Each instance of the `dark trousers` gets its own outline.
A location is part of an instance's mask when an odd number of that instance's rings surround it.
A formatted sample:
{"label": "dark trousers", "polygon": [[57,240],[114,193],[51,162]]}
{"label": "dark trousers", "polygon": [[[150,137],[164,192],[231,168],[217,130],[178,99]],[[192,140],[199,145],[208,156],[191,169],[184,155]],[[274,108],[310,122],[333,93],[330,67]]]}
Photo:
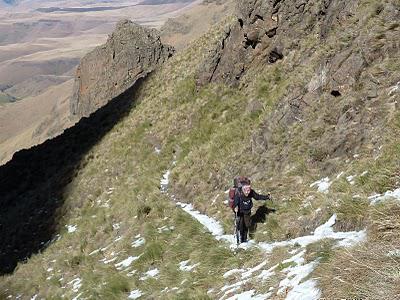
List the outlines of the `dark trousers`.
{"label": "dark trousers", "polygon": [[248,232],[251,225],[251,212],[241,213],[240,211],[237,215],[238,219],[237,226],[238,224],[238,229],[240,233],[240,243],[247,242],[247,240]]}

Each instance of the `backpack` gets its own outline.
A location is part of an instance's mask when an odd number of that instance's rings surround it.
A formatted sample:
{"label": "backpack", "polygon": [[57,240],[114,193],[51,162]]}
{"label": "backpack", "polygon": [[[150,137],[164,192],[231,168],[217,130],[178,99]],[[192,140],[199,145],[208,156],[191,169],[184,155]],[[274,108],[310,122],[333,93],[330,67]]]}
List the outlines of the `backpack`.
{"label": "backpack", "polygon": [[233,210],[234,206],[234,198],[236,194],[238,191],[238,189],[244,185],[250,185],[251,183],[250,179],[246,177],[242,176],[236,176],[233,181],[233,188],[232,186],[229,190],[229,205]]}

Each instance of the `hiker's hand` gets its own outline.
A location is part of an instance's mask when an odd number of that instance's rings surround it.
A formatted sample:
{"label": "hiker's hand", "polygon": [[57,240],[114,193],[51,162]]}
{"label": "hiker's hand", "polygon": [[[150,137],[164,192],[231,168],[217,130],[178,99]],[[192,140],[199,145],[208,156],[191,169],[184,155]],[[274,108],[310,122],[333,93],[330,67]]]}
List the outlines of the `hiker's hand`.
{"label": "hiker's hand", "polygon": [[236,213],[237,213],[239,209],[237,208],[239,207],[235,207],[234,210]]}

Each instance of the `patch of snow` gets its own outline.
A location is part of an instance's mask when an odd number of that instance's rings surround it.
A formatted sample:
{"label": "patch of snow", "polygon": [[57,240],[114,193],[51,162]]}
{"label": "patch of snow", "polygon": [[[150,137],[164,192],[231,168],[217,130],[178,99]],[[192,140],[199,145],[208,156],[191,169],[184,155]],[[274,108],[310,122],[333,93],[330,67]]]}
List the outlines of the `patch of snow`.
{"label": "patch of snow", "polygon": [[357,199],[358,199],[362,197],[358,194],[354,195],[353,194],[352,198]]}
{"label": "patch of snow", "polygon": [[326,177],[313,183],[309,186],[312,187],[316,186],[318,187],[318,191],[322,193],[327,193],[329,192],[329,188],[332,183],[329,179],[329,177]]}
{"label": "patch of snow", "polygon": [[382,201],[389,200],[389,199],[400,200],[400,188],[398,188],[392,191],[387,191],[383,194],[376,194],[369,197],[367,198],[370,200],[370,204],[373,205],[374,205]]}
{"label": "patch of snow", "polygon": [[[287,274],[286,278],[285,278],[279,283],[279,287],[278,294],[282,294],[284,293],[290,288],[292,289],[298,286],[303,279],[310,275],[318,264],[317,260],[303,265],[305,259],[301,258],[302,261],[299,261],[299,258],[297,258],[298,264],[295,266],[291,266],[281,271]],[[304,254],[305,252],[306,251],[302,252]]]}
{"label": "patch of snow", "polygon": [[70,285],[72,285],[72,291],[74,292],[78,292],[78,291],[82,285],[82,280],[80,278],[76,278],[71,281],[67,283]]}
{"label": "patch of snow", "polygon": [[255,291],[256,290],[249,290],[251,291],[242,292],[244,293],[237,294],[229,298],[226,299],[228,300],[246,300],[253,299],[252,296],[254,295]]}
{"label": "patch of snow", "polygon": [[53,267],[52,269],[51,267],[46,270],[48,272],[49,272],[53,271]]}
{"label": "patch of snow", "polygon": [[35,299],[39,296],[36,294],[30,298],[32,299],[30,300],[37,300]]}
{"label": "patch of snow", "polygon": [[193,265],[188,265],[188,264],[190,260],[185,260],[187,261],[183,261],[179,263],[179,268],[181,271],[185,271],[189,272],[193,270],[193,269],[199,265],[201,264],[199,263],[197,263]]}
{"label": "patch of snow", "polygon": [[336,221],[336,214],[334,214],[327,222],[323,224],[316,228],[313,235],[303,236],[289,240],[282,241],[278,242],[268,243],[260,243],[258,244],[260,248],[269,253],[275,248],[278,247],[293,246],[297,244],[301,246],[301,247],[305,247],[310,244],[326,238],[331,239],[342,240],[340,244],[341,245],[351,246],[365,239],[366,235],[366,230],[359,231],[343,232],[334,232],[332,228]]}
{"label": "patch of snow", "polygon": [[368,174],[369,172],[370,171],[365,171],[359,175],[362,177]]}
{"label": "patch of snow", "polygon": [[138,279],[142,281],[152,277],[152,278],[156,277],[159,273],[159,270],[157,268],[149,270],[144,274],[146,275],[141,277]]}
{"label": "patch of snow", "polygon": [[267,270],[264,270],[256,277],[262,279],[264,281],[266,280],[275,274],[275,272],[272,272],[280,265],[278,264],[275,265]]}
{"label": "patch of snow", "polygon": [[251,298],[253,300],[264,300],[269,299],[272,295],[272,293],[267,293],[265,294],[260,294],[256,295]]}
{"label": "patch of snow", "polygon": [[224,273],[223,276],[225,278],[226,278],[234,274],[243,272],[246,270],[242,269],[234,269],[230,270]]}
{"label": "patch of snow", "polygon": [[76,231],[77,229],[77,225],[66,225],[65,227],[67,228],[68,232],[68,233],[72,233]]}
{"label": "patch of snow", "polygon": [[245,279],[251,276],[252,276],[253,273],[262,269],[267,263],[267,261],[263,261],[263,262],[256,266],[247,270],[246,272],[242,273],[242,279]]}
{"label": "patch of snow", "polygon": [[120,229],[120,224],[122,223],[116,223],[112,225],[113,229],[116,230]]}
{"label": "patch of snow", "polygon": [[353,158],[357,158],[361,156],[359,154],[355,154],[354,153]]}
{"label": "patch of snow", "polygon": [[164,172],[162,179],[160,181],[161,190],[164,192],[167,191],[169,182],[170,170],[167,170],[165,174]]}
{"label": "patch of snow", "polygon": [[286,300],[316,300],[320,299],[321,293],[319,289],[317,288],[317,284],[315,280],[311,279],[304,282],[296,286],[290,291],[289,292],[286,297]]}
{"label": "patch of snow", "polygon": [[155,154],[160,154],[161,150],[160,148],[156,147],[155,146],[154,151],[157,153]]}
{"label": "patch of snow", "polygon": [[356,175],[349,175],[351,176],[347,176],[346,179],[351,185],[354,185],[355,183],[354,178],[355,180]]}
{"label": "patch of snow", "polygon": [[240,287],[250,281],[250,279],[246,279],[235,283],[228,285],[223,286],[221,289],[222,292],[225,292],[225,295],[229,294],[230,290],[233,288],[235,290],[239,289]]}
{"label": "patch of snow", "polygon": [[179,202],[176,204],[181,207],[184,211],[191,215],[191,216],[197,220],[204,226],[205,226],[210,233],[215,236],[222,236],[224,232],[222,227],[220,223],[214,219],[207,216],[197,211],[193,208],[192,204],[187,204]]}
{"label": "patch of snow", "polygon": [[142,292],[139,290],[133,290],[135,291],[131,291],[128,297],[128,299],[137,299],[142,296]]}
{"label": "patch of snow", "polygon": [[123,239],[123,237],[122,236],[118,236],[114,241],[115,242],[117,242]]}
{"label": "patch of snow", "polygon": [[119,270],[123,270],[121,269],[126,268],[128,267],[135,261],[141,257],[139,256],[134,256],[136,257],[130,256],[128,258],[119,263],[115,264],[115,267]]}
{"label": "patch of snow", "polygon": [[176,228],[173,226],[168,226],[170,227],[166,226],[161,226],[163,227],[158,228],[158,232],[160,233],[174,230]]}
{"label": "patch of snow", "polygon": [[287,263],[291,263],[292,262],[298,264],[302,264],[304,262],[304,258],[303,257],[306,252],[306,250],[303,250],[301,251],[290,258],[282,261],[283,264]]}
{"label": "patch of snow", "polygon": [[116,261],[118,257],[113,257],[115,258],[112,258],[108,260],[104,259],[98,261],[103,262],[105,263],[103,264],[107,264],[115,261],[115,259]]}
{"label": "patch of snow", "polygon": [[317,213],[318,213],[323,210],[320,208],[318,208],[314,211]]}
{"label": "patch of snow", "polygon": [[133,241],[131,246],[135,248],[139,247],[145,244],[145,239],[141,237],[140,236],[137,240]]}

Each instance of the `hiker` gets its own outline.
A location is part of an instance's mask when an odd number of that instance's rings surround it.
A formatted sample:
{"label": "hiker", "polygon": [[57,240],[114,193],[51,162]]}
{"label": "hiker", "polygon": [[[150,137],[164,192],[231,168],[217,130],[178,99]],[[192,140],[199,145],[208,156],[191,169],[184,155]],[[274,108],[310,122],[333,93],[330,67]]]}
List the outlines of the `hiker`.
{"label": "hiker", "polygon": [[252,199],[259,200],[271,200],[271,197],[269,193],[266,195],[261,195],[257,193],[252,189],[251,190],[250,181],[249,181],[244,184],[238,187],[234,197],[234,206],[233,204],[234,211],[238,220],[237,224],[240,234],[240,243],[247,242],[247,237],[249,229],[251,225],[251,209],[253,205]]}

